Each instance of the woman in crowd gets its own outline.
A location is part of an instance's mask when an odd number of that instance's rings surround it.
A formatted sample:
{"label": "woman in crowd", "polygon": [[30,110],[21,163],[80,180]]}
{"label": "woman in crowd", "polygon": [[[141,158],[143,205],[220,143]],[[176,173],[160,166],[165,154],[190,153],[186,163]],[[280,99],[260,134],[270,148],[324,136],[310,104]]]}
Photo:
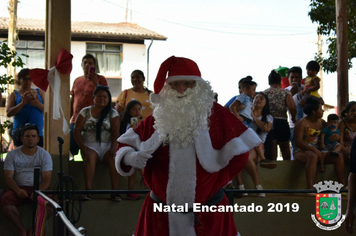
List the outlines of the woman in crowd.
{"label": "woman in crowd", "polygon": [[[43,116],[44,106],[44,92],[39,89],[32,89],[32,82],[29,73],[29,69],[25,68],[20,71],[18,75],[17,83],[19,87],[18,91],[14,90],[10,95],[8,99],[7,104],[6,112],[8,117],[14,116],[13,131],[17,129],[26,123],[29,123],[37,125],[39,132],[40,140],[37,145],[43,147],[43,130],[44,120]],[[14,146],[16,147],[22,145],[21,140],[14,137]]]}
{"label": "woman in crowd", "polygon": [[306,117],[300,120],[296,125],[294,129],[294,140],[295,144],[294,155],[295,159],[306,163],[306,169],[307,189],[313,189],[314,179],[317,169],[317,165],[320,160],[324,159],[324,163],[334,164],[334,170],[336,174],[338,182],[345,185],[344,170],[344,162],[342,154],[337,157],[333,157],[328,153],[319,151],[321,129],[322,130],[326,125],[326,122],[322,119],[323,111],[319,99],[315,97],[310,96],[306,101],[303,111],[306,115]]}
{"label": "woman in crowd", "polygon": [[341,113],[345,113],[345,117],[341,119],[338,125],[338,129],[340,130],[340,144],[343,144],[345,148],[343,150],[345,161],[349,162],[352,143],[353,140],[356,135],[356,102],[354,101],[350,101],[346,106],[344,111]]}
{"label": "woman in crowd", "polygon": [[[129,102],[126,106],[123,117],[121,121],[120,130],[120,135],[124,134],[129,128],[136,128],[138,124],[142,121],[142,106],[140,102],[135,100]],[[135,171],[128,179],[128,188],[129,190],[133,190],[135,181],[136,173]],[[139,199],[139,195],[137,194],[127,194],[127,199],[133,200],[137,200]],[[142,171],[143,170],[139,169],[138,170],[141,174],[142,176]]]}
{"label": "woman in crowd", "polygon": [[269,159],[276,160],[277,154],[277,144],[279,145],[281,150],[283,159],[286,160],[290,160],[291,158],[290,147],[289,143],[290,139],[290,129],[287,118],[287,108],[290,112],[292,121],[296,124],[296,106],[290,91],[281,88],[281,77],[276,70],[272,70],[268,77],[269,81],[270,88],[265,90],[264,92],[267,96],[269,100],[270,106],[270,111],[272,116],[274,120],[272,129],[269,133],[266,139],[265,152],[265,156]]}
{"label": "woman in crowd", "polygon": [[[250,150],[249,155],[248,161],[245,167],[252,179],[257,189],[263,189],[260,183],[256,165],[257,164],[259,155],[263,155],[263,144],[265,141],[267,134],[272,128],[273,118],[270,114],[269,102],[267,95],[261,92],[256,93],[254,98],[253,103],[251,114],[252,114],[253,120],[251,124],[251,128],[257,133],[261,140],[261,146]],[[243,190],[245,189],[243,184],[242,177],[242,171],[237,176],[237,180],[239,185],[238,188]],[[265,193],[259,193],[257,197],[265,197]],[[273,164],[275,165],[268,168],[273,168],[277,165]],[[247,196],[246,192],[243,196]]]}
{"label": "woman in crowd", "polygon": [[[86,190],[91,190],[96,164],[98,162],[103,162],[109,165],[109,170],[111,181],[111,186],[112,190],[117,190],[119,182],[119,175],[116,170],[114,158],[117,147],[117,139],[119,136],[120,130],[120,119],[117,111],[111,108],[111,94],[107,86],[98,85],[94,92],[94,105],[82,109],[79,114],[76,121],[74,131],[74,137],[79,146],[84,163],[84,178]],[[121,201],[122,199],[119,194],[111,194],[111,199],[115,201]],[[91,200],[91,195],[82,195],[82,200]]]}
{"label": "woman in crowd", "polygon": [[116,108],[119,113],[121,117],[123,117],[123,113],[126,106],[130,101],[135,100],[139,101],[142,105],[142,118],[144,119],[153,112],[152,111],[152,110],[149,96],[152,91],[148,90],[144,85],[145,78],[144,73],[140,70],[134,70],[131,74],[131,82],[133,86],[132,88],[122,91],[118,97],[116,103]]}

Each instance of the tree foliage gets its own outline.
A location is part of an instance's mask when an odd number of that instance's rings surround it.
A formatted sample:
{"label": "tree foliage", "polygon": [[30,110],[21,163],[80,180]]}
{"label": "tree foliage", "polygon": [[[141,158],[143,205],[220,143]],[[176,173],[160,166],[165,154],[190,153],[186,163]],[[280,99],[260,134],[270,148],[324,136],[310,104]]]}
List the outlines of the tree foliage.
{"label": "tree foliage", "polygon": [[[310,7],[310,12],[308,13],[312,21],[317,23],[320,27],[319,29],[321,34],[328,36],[327,40],[328,44],[327,57],[322,56],[316,59],[322,64],[323,68],[326,72],[335,72],[337,69],[337,59],[336,26],[336,11],[335,0],[311,0]],[[348,56],[349,66],[351,69],[352,65],[351,61],[356,55],[356,0],[347,0],[347,9],[348,31]]]}
{"label": "tree foliage", "polygon": [[[22,68],[25,64],[22,60],[21,58],[16,51],[10,50],[6,42],[0,42],[0,67],[8,68],[10,64],[15,67],[20,67]],[[0,92],[5,92],[8,84],[14,84],[14,79],[11,75],[9,76],[6,74],[2,75],[0,75]],[[22,54],[24,56],[28,57],[28,55]]]}
{"label": "tree foliage", "polygon": [[[0,67],[8,68],[10,64],[15,67],[20,67],[22,68],[25,64],[20,57],[17,52],[10,49],[7,44],[6,41],[4,42],[0,42]],[[0,95],[7,90],[7,85],[10,84],[14,84],[14,77],[13,79],[11,75],[3,74],[5,75],[0,75]],[[13,123],[7,120],[0,125],[0,134],[3,134],[7,128],[11,128]],[[28,57],[28,55],[22,54],[20,55],[27,57]]]}

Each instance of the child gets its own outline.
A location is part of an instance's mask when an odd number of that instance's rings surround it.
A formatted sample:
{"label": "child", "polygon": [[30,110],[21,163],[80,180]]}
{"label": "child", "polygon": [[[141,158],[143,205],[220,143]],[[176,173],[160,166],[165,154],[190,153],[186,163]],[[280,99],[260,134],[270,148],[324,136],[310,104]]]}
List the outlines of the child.
{"label": "child", "polygon": [[251,110],[253,103],[253,99],[255,94],[256,86],[257,88],[257,83],[253,81],[244,81],[242,84],[242,93],[236,97],[236,99],[229,107],[230,111],[241,121],[248,127],[251,127],[251,123],[253,119],[251,114]]}
{"label": "child", "polygon": [[[136,100],[132,100],[126,105],[123,116],[120,126],[120,135],[121,135],[131,128],[136,128],[142,119],[142,106],[140,102]],[[136,172],[134,172],[128,179],[128,188],[129,190],[133,190],[135,179]],[[132,200],[137,200],[140,198],[139,194],[127,194],[127,199]],[[138,171],[142,174],[142,169]]]}
{"label": "child", "polygon": [[[326,127],[322,129],[320,139],[320,148],[323,152],[327,152],[330,151],[330,155],[334,157],[338,157],[339,153],[342,148],[342,146],[339,142],[330,140],[331,136],[336,133],[336,134],[340,135],[340,130],[336,127],[338,123],[339,119],[339,117],[335,114],[329,114],[327,118],[327,125]],[[324,158],[322,158],[318,161],[320,161],[320,167],[319,172],[325,172],[324,163]]]}
{"label": "child", "polygon": [[[242,84],[242,93],[236,97],[236,100],[231,104],[229,108],[232,113],[249,128],[251,127],[254,120],[252,113],[253,99],[255,95],[255,91],[257,86],[257,83],[253,81],[244,81]],[[266,168],[272,169],[276,167],[276,163],[271,163],[270,160],[266,159],[264,153],[263,148],[263,144],[262,142],[256,147],[256,151],[261,160],[260,162],[260,166]]]}
{"label": "child", "polygon": [[307,64],[306,68],[308,76],[305,79],[304,84],[304,88],[301,94],[304,95],[309,95],[314,96],[318,98],[320,97],[318,91],[320,87],[320,81],[321,79],[317,76],[316,76],[320,69],[320,65],[315,61],[311,61]]}
{"label": "child", "polygon": [[140,122],[142,119],[142,106],[140,102],[136,100],[133,100],[128,103],[123,115],[120,126],[120,135],[121,135],[126,132],[129,128],[136,128],[136,127]]}

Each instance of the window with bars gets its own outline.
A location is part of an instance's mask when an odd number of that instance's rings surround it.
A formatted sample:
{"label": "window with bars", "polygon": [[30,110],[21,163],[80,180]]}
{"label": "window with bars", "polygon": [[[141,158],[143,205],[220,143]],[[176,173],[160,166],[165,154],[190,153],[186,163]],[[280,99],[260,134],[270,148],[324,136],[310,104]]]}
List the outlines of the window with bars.
{"label": "window with bars", "polygon": [[[44,41],[38,41],[22,40],[17,41],[16,50],[17,51],[21,58],[25,63],[25,67],[28,68],[40,68],[44,69],[45,67],[45,45]],[[25,54],[29,56],[29,57],[20,56],[22,55],[20,54]]]}
{"label": "window with bars", "polygon": [[121,72],[122,56],[122,45],[120,44],[105,44],[87,43],[86,46],[86,52],[92,54],[97,60],[97,71],[102,75],[106,77],[115,78],[121,78],[122,74]]}

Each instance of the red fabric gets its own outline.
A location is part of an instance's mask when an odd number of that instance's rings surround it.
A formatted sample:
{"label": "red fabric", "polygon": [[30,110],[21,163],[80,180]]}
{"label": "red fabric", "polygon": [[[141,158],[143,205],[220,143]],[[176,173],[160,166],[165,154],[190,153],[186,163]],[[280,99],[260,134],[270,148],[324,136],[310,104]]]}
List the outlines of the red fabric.
{"label": "red fabric", "polygon": [[[230,212],[226,213],[218,212],[213,213],[211,212],[206,212],[202,213],[195,213],[198,220],[199,218],[199,224],[195,224],[195,231],[197,236],[237,236],[237,231],[233,217],[233,214]],[[163,213],[153,212],[153,204],[154,202],[148,193],[143,204],[136,230],[134,236],[169,236],[168,221],[168,213]],[[229,205],[226,195],[223,200],[217,205]]]}
{"label": "red fabric", "polygon": [[200,71],[196,63],[193,61],[187,58],[171,56],[162,63],[157,74],[156,79],[154,83],[154,91],[157,95],[160,92],[163,87],[167,77],[167,73],[168,73],[168,77],[171,76],[196,76],[200,77],[201,75]]}
{"label": "red fabric", "polygon": [[282,85],[282,89],[284,89],[289,86],[290,86],[289,80],[288,77],[283,77],[281,80]]}
{"label": "red fabric", "polygon": [[72,61],[73,55],[68,52],[68,51],[63,48],[62,49],[59,54],[56,61],[55,66],[58,71],[63,74],[70,74],[72,70]]}
{"label": "red fabric", "polygon": [[38,202],[36,218],[36,236],[41,236],[45,235],[45,229],[44,225],[46,218],[46,207],[47,201],[43,198],[40,196],[37,197]]}
{"label": "red fabric", "polygon": [[[239,172],[243,169],[247,161],[248,153],[233,157],[233,158],[226,167],[215,173],[209,173],[205,171],[196,157],[197,175],[195,202],[205,204],[216,191],[224,186]],[[215,102],[210,119],[210,129],[209,131],[213,147],[219,150],[229,141],[234,138],[239,137],[247,128],[234,116],[227,110]],[[143,171],[143,177],[146,184],[162,201],[166,202],[166,194],[169,172],[169,145],[160,147],[153,153],[153,157],[148,161],[146,166]],[[203,235],[216,235],[237,236],[237,231],[232,213],[198,213],[199,223],[195,225],[196,233],[198,236]],[[168,217],[167,213],[153,212],[153,202],[148,194],[143,205],[138,222],[135,235],[169,235],[168,222]],[[150,116],[143,120],[135,130],[136,133],[140,135],[142,141],[149,139],[155,130],[153,129],[154,118]],[[217,205],[228,205],[227,197]],[[128,145],[120,144],[119,148]]]}
{"label": "red fabric", "polygon": [[[33,201],[29,198],[20,199],[19,196],[18,198],[15,192],[9,189],[10,190],[6,190],[1,197],[1,205],[2,207],[8,205],[13,205],[17,207],[23,205],[27,203],[31,203]],[[19,188],[24,189],[27,193],[30,197],[33,192],[33,186],[19,186]]]}
{"label": "red fabric", "polygon": [[[57,58],[57,60],[55,64],[55,68],[62,74],[70,74],[72,69],[72,61],[73,55],[63,48],[62,48]],[[49,70],[41,69],[31,69],[29,73],[32,81],[36,86],[45,91],[47,90],[49,84],[47,78]]]}
{"label": "red fabric", "polygon": [[32,81],[36,86],[45,91],[47,90],[49,83],[47,79],[48,74],[48,70],[40,69],[31,69],[29,72],[30,77]]}

